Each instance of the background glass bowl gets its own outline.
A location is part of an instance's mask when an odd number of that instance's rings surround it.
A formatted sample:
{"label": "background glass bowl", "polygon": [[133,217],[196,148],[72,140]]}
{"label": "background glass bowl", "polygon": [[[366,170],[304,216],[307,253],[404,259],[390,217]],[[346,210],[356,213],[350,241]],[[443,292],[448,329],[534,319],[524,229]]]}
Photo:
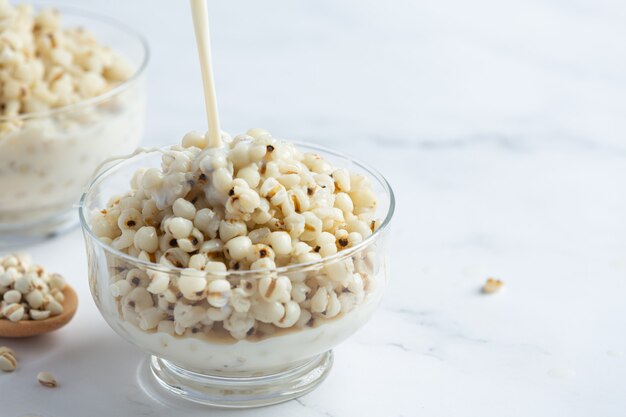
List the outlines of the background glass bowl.
{"label": "background glass bowl", "polygon": [[[90,225],[90,214],[105,207],[108,200],[129,190],[129,180],[138,168],[160,167],[162,152],[150,151],[133,156],[110,167],[96,177],[81,199],[80,214],[87,250],[90,288],[94,299],[103,317],[119,335],[151,354],[151,370],[159,384],[171,392],[194,401],[215,406],[239,408],[273,404],[297,397],[311,390],[325,378],[332,365],[331,349],[363,326],[379,304],[388,280],[387,237],[389,224],[394,212],[394,196],[386,180],[373,169],[336,152],[309,145],[297,144],[300,150],[317,152],[332,164],[364,175],[370,179],[378,199],[377,215],[382,221],[381,226],[360,244],[319,261],[268,270],[244,271],[228,271],[222,274],[203,274],[207,280],[226,278],[232,287],[248,285],[254,293],[260,280],[268,276],[287,276],[292,283],[304,282],[313,288],[320,283],[328,283],[328,276],[339,271],[343,285],[336,283],[335,293],[342,301],[342,312],[331,318],[325,318],[323,313],[313,315],[313,319],[285,329],[260,323],[242,340],[236,340],[218,323],[209,332],[195,332],[189,328],[182,337],[167,331],[142,330],[141,313],[147,304],[140,308],[131,296],[113,296],[111,285],[120,280],[131,280],[130,275],[142,277],[133,286],[145,287],[156,273],[168,274],[171,288],[184,273],[184,269],[142,261],[118,251],[98,238]],[[344,285],[354,279],[357,272],[363,283],[362,293]],[[152,303],[159,305],[159,296],[152,294]],[[213,311],[228,314],[228,307]]]}
{"label": "background glass bowl", "polygon": [[[61,10],[63,27],[83,27],[92,32],[98,41],[126,59],[135,69],[133,76],[123,83],[101,95],[78,103],[42,112],[25,114],[9,119],[19,125],[17,129],[8,133],[0,133],[0,233],[0,247],[24,244],[53,235],[77,224],[75,207],[84,188],[92,177],[94,169],[104,160],[112,156],[126,155],[136,148],[142,135],[144,118],[144,106],[143,75],[149,55],[146,41],[133,30],[107,17],[73,9],[47,4],[41,7],[53,7]],[[0,116],[0,124],[10,120]]]}

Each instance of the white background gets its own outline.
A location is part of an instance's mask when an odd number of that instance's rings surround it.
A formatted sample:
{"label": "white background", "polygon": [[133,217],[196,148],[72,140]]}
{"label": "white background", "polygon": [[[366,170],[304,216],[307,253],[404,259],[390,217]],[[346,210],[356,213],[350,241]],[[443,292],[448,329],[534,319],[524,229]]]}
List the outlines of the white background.
{"label": "white background", "polygon": [[[22,342],[0,340],[18,351],[20,370],[0,376],[0,416],[37,415],[48,417],[213,415],[334,417],[485,416],[622,416],[626,414],[626,195],[626,48],[626,4],[618,0],[496,0],[293,1],[211,0],[210,7],[217,88],[223,129],[235,134],[260,125],[278,136],[328,145],[370,162],[386,175],[397,193],[398,207],[392,242],[392,279],[383,306],[365,328],[336,350],[336,363],[330,377],[316,391],[296,401],[256,411],[226,413],[184,404],[155,402],[138,386],[136,375],[145,354],[117,337],[101,319],[88,293],[85,253],[79,230],[29,249],[37,261],[67,276],[80,294],[80,308],[74,322],[55,334]],[[67,3],[111,15],[143,32],[151,45],[147,123],[143,145],[176,143],[186,131],[205,129],[200,77],[187,1],[73,1]],[[54,373],[62,384],[54,391],[37,386],[34,375],[43,368]],[[505,280],[505,291],[489,297],[478,293],[488,275]]]}

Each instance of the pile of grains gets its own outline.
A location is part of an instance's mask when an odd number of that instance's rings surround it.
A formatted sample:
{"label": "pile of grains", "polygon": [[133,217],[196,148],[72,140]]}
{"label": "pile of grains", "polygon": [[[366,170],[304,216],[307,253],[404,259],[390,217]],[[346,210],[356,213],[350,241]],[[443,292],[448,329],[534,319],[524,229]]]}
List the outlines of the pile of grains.
{"label": "pile of grains", "polygon": [[[317,320],[329,319],[348,312],[361,303],[374,287],[378,264],[374,244],[308,270],[278,274],[274,268],[296,264],[313,263],[358,245],[381,225],[375,214],[377,201],[369,180],[360,174],[334,167],[317,154],[300,152],[293,144],[275,139],[264,129],[253,129],[232,139],[226,137],[222,148],[208,148],[206,135],[190,133],[183,138],[182,146],[174,146],[163,152],[161,168],[140,169],[132,176],[130,193],[111,199],[106,208],[92,213],[91,228],[102,241],[131,256],[170,268],[179,268],[175,274],[109,259],[112,277],[111,293],[117,298],[121,317],[146,331],[166,332],[173,335],[225,332],[237,340],[271,334],[280,328],[313,326]],[[252,278],[237,272],[259,270]]]}
{"label": "pile of grains", "polygon": [[0,0],[0,116],[3,120],[0,124],[0,133],[11,132],[21,127],[23,122],[15,116],[27,113],[40,112],[68,105],[100,95],[130,77],[132,70],[128,63],[106,47],[99,44],[89,32],[79,27],[65,29],[61,27],[61,17],[59,11],[52,9],[44,9],[36,15],[31,5],[22,4],[14,7],[6,0]]}
{"label": "pile of grains", "polygon": [[0,258],[0,295],[2,299],[0,303],[0,319],[7,319],[13,322],[18,322],[22,320],[43,320],[61,314],[63,310],[65,280],[61,275],[47,272],[44,268],[38,265],[33,265],[29,257],[23,254],[16,254]]}

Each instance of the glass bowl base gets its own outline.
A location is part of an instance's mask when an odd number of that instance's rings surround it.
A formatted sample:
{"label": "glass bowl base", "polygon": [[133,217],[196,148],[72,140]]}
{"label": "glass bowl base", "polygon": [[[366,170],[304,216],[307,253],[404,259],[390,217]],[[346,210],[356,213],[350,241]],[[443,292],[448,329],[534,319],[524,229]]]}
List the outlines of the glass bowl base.
{"label": "glass bowl base", "polygon": [[15,248],[15,247],[26,246],[46,240],[65,233],[74,228],[79,224],[76,210],[72,207],[45,217],[38,217],[35,221],[11,220],[10,216],[5,216],[4,213],[0,213],[0,249]]}
{"label": "glass bowl base", "polygon": [[175,396],[201,404],[221,408],[250,408],[271,405],[287,401],[301,396],[313,390],[326,378],[332,366],[333,360],[332,351],[328,351],[303,363],[279,373],[250,377],[230,377],[202,374],[186,370],[164,359],[154,356],[150,360],[150,370],[159,386]]}

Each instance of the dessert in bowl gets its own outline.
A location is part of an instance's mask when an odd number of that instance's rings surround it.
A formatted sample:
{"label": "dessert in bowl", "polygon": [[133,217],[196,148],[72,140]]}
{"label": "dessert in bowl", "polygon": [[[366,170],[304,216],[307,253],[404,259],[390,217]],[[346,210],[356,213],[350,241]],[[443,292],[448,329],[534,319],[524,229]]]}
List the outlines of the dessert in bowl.
{"label": "dessert in bowl", "polygon": [[253,129],[232,139],[225,137],[222,147],[208,147],[205,135],[186,134],[181,146],[142,152],[116,163],[97,176],[81,199],[80,216],[87,246],[90,286],[96,304],[111,327],[124,338],[152,354],[151,369],[161,385],[194,401],[228,407],[247,407],[281,402],[309,391],[324,379],[332,364],[331,349],[363,326],[379,303],[388,280],[386,237],[394,209],[393,193],[385,179],[372,168],[339,153],[314,146],[278,140],[262,129]]}
{"label": "dessert in bowl", "polygon": [[0,147],[0,244],[11,245],[51,235],[77,223],[74,206],[99,163],[111,156],[128,154],[138,145],[143,127],[144,100],[142,78],[148,55],[145,41],[132,30],[108,18],[68,8],[54,9],[46,7],[36,10],[24,4],[13,7],[6,0],[0,3]]}

